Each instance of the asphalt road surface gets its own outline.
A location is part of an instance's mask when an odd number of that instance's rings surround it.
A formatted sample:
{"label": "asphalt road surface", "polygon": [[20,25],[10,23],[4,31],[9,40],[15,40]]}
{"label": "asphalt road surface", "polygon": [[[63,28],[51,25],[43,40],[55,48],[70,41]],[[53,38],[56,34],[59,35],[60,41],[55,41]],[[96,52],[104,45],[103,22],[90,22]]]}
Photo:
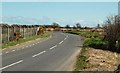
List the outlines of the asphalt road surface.
{"label": "asphalt road surface", "polygon": [[11,50],[11,52],[6,52],[2,54],[2,68],[0,68],[0,70],[5,71],[62,71],[63,69],[68,71],[70,69],[65,69],[63,65],[71,56],[72,55],[76,52],[76,50],[80,49],[80,45],[82,44],[80,37],[81,36],[70,34],[59,32],[52,32],[52,37],[42,42],[36,42],[31,45],[28,45],[24,47],[18,48],[14,49],[16,50]]}

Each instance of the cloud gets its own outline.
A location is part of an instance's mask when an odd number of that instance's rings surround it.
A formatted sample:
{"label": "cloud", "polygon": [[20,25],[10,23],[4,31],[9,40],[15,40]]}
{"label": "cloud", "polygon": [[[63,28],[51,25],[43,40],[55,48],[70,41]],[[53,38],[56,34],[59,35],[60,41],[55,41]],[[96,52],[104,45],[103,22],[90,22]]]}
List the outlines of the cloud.
{"label": "cloud", "polygon": [[40,20],[32,18],[24,17],[20,16],[14,17],[8,17],[4,16],[3,18],[2,16],[2,22],[5,23],[18,24],[39,24]]}
{"label": "cloud", "polygon": [[22,24],[31,25],[29,24],[33,25],[38,24],[43,24],[41,25],[45,24],[49,24],[53,22],[53,20],[49,18],[44,16],[39,19],[38,19],[27,17],[18,16],[14,17],[9,17],[3,16],[5,17],[2,17],[0,22],[11,24]]}
{"label": "cloud", "polygon": [[76,23],[80,23],[82,27],[94,27],[96,24],[96,22],[84,20],[75,20],[77,21],[73,21],[74,26]]}
{"label": "cloud", "polygon": [[0,21],[1,22],[11,24],[19,24],[32,25],[49,25],[53,23],[54,22],[58,23],[60,26],[64,26],[68,25],[73,26],[77,23],[80,23],[82,25],[80,26],[86,27],[84,26],[91,27],[95,27],[95,24],[97,27],[97,23],[101,24],[104,22],[100,20],[97,22],[88,21],[81,19],[73,20],[61,19],[49,18],[51,17],[44,16],[38,19],[27,17],[18,16],[14,17],[8,17],[4,16],[3,18],[2,16],[2,21]]}
{"label": "cloud", "polygon": [[103,24],[105,22],[101,20],[98,21],[99,24]]}

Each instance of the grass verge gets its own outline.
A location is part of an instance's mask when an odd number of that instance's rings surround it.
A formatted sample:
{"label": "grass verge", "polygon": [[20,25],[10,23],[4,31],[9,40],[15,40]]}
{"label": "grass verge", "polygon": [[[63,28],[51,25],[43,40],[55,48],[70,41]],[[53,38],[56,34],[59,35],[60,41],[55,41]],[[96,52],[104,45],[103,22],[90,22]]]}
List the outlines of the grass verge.
{"label": "grass verge", "polygon": [[78,56],[75,67],[75,71],[78,71],[83,69],[87,66],[87,62],[86,59],[87,61],[87,56],[85,54],[87,50],[86,48],[82,48],[81,52]]}
{"label": "grass verge", "polygon": [[32,36],[28,36],[24,38],[22,38],[18,41],[13,41],[6,43],[2,44],[2,49],[7,48],[11,46],[15,46],[15,45],[23,43],[29,41],[34,40],[40,38],[46,38],[50,36],[50,32],[46,32],[46,33],[39,35]]}
{"label": "grass verge", "polygon": [[96,37],[100,37],[100,33],[96,32],[84,31],[66,31],[66,33],[74,34],[83,36],[83,37],[87,38]]}

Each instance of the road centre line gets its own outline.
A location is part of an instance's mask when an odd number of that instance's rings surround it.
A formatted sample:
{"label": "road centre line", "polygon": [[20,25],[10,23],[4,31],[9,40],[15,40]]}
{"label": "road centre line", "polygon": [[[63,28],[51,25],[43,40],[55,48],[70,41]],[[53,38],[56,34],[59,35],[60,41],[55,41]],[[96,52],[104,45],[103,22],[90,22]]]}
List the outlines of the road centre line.
{"label": "road centre line", "polygon": [[26,48],[28,47],[27,45]]}
{"label": "road centre line", "polygon": [[64,42],[62,41],[58,44],[62,44]]}
{"label": "road centre line", "polygon": [[4,53],[10,53],[8,51]]}
{"label": "road centre line", "polygon": [[66,38],[68,37],[64,38],[64,40],[68,39]]}
{"label": "road centre line", "polygon": [[15,65],[20,63],[24,61],[22,60],[19,61],[14,63],[13,63],[4,67],[0,68],[0,70],[2,70]]}
{"label": "road centre line", "polygon": [[37,54],[32,56],[33,57],[39,56],[40,55],[46,52],[47,51],[43,51]]}
{"label": "road centre line", "polygon": [[65,37],[68,38],[68,35]]}
{"label": "road centre line", "polygon": [[56,47],[58,46],[56,45],[52,47],[51,46],[50,50],[55,48]]}
{"label": "road centre line", "polygon": [[29,45],[30,48],[32,45]]}
{"label": "road centre line", "polygon": [[16,50],[11,50],[14,52]]}

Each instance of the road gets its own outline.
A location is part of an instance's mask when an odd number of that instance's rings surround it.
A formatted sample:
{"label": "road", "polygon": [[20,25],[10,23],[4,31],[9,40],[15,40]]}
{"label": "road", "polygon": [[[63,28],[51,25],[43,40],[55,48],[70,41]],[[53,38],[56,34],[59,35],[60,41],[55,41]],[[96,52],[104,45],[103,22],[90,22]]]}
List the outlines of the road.
{"label": "road", "polygon": [[42,42],[38,42],[31,44],[33,45],[28,45],[24,47],[16,48],[15,50],[11,50],[11,52],[6,52],[2,54],[2,68],[0,68],[0,70],[5,71],[60,71],[67,70],[67,71],[70,69],[64,68],[65,61],[66,62],[79,48],[80,50],[80,46],[82,43],[80,37],[81,36],[70,34],[59,32],[52,32],[52,36],[51,38],[46,40]]}

